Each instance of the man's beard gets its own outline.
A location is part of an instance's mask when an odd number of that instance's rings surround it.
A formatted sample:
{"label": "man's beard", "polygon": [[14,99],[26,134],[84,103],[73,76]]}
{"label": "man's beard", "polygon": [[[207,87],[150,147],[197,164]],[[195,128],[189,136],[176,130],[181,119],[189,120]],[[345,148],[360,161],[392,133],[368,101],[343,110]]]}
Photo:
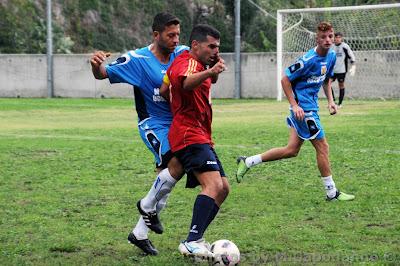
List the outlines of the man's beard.
{"label": "man's beard", "polygon": [[163,54],[169,54],[173,52],[174,50],[174,49],[172,50],[166,46],[162,44],[160,44],[159,47]]}

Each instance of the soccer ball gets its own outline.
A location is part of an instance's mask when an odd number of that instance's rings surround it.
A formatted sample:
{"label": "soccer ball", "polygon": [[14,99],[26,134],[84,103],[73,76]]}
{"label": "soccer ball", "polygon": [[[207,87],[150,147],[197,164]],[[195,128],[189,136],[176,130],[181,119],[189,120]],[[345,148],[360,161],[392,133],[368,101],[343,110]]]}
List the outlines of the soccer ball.
{"label": "soccer ball", "polygon": [[238,265],[240,261],[240,252],[238,248],[232,241],[226,240],[217,240],[216,242],[212,243],[211,248],[211,252],[215,253],[214,254],[214,259],[213,257],[212,265]]}

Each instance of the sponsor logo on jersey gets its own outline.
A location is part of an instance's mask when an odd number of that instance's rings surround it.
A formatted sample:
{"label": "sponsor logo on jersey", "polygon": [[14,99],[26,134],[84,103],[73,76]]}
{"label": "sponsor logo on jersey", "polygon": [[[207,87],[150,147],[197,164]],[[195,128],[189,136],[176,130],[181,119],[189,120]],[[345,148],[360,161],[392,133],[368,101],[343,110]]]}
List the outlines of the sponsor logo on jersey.
{"label": "sponsor logo on jersey", "polygon": [[218,163],[215,161],[207,161],[206,164],[209,165],[215,165]]}
{"label": "sponsor logo on jersey", "polygon": [[311,76],[311,77],[307,79],[307,83],[319,83],[325,80],[326,76],[325,73],[324,75],[318,76]]}
{"label": "sponsor logo on jersey", "polygon": [[153,99],[154,102],[166,102],[166,100],[161,96],[159,92],[159,88],[154,88],[154,92]]}

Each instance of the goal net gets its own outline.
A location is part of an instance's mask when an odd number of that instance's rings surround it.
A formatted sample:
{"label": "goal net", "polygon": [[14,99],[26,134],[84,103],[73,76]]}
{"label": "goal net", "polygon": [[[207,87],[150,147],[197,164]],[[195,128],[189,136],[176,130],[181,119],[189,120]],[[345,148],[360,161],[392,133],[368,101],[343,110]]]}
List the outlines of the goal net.
{"label": "goal net", "polygon": [[[361,98],[400,98],[400,4],[388,4],[386,5],[376,5],[344,7],[281,10],[277,10],[277,74],[278,100],[282,100],[282,91],[280,82],[284,69],[310,49],[316,46],[316,27],[322,21],[329,21],[333,26],[335,32],[341,32],[344,40],[354,52],[356,59],[356,73],[354,77],[346,76],[346,96]],[[333,84],[333,88],[337,87],[337,84]]]}

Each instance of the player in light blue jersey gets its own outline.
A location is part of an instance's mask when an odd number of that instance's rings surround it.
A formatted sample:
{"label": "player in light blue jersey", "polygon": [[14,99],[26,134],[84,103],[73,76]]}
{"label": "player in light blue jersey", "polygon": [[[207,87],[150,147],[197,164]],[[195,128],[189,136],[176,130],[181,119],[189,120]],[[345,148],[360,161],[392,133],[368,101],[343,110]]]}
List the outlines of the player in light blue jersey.
{"label": "player in light blue jersey", "polygon": [[95,52],[91,59],[92,71],[95,78],[100,79],[108,78],[111,83],[127,83],[133,86],[135,99],[136,109],[138,116],[138,127],[141,138],[155,158],[158,175],[153,185],[145,197],[137,202],[137,207],[141,216],[138,222],[128,237],[129,242],[143,250],[146,254],[157,255],[158,251],[148,238],[149,228],[160,235],[164,230],[157,214],[164,208],[167,199],[172,189],[184,173],[181,164],[171,153],[168,138],[168,133],[172,120],[172,116],[168,102],[160,95],[159,91],[164,74],[173,61],[180,53],[190,48],[183,46],[179,46],[180,22],[178,18],[171,14],[163,12],[156,15],[153,22],[153,42],[148,46],[126,53],[107,66],[102,65],[108,55],[102,51]]}
{"label": "player in light blue jersey", "polygon": [[332,115],[337,113],[337,107],[333,100],[331,89],[331,79],[336,59],[335,52],[330,49],[333,42],[334,34],[332,26],[326,22],[322,22],[318,25],[316,37],[317,46],[309,51],[292,65],[287,68],[281,81],[284,92],[290,104],[290,114],[286,120],[290,129],[290,134],[287,146],[271,149],[261,154],[248,157],[243,156],[238,158],[237,181],[241,182],[247,171],[253,166],[265,162],[283,159],[297,156],[305,140],[310,140],[316,151],[317,163],[326,192],[326,200],[339,200],[344,201],[353,200],[355,196],[338,191],[333,180],[329,160],[329,147],[318,114],[319,107],[318,102],[318,93],[322,85],[328,101],[328,109]]}

